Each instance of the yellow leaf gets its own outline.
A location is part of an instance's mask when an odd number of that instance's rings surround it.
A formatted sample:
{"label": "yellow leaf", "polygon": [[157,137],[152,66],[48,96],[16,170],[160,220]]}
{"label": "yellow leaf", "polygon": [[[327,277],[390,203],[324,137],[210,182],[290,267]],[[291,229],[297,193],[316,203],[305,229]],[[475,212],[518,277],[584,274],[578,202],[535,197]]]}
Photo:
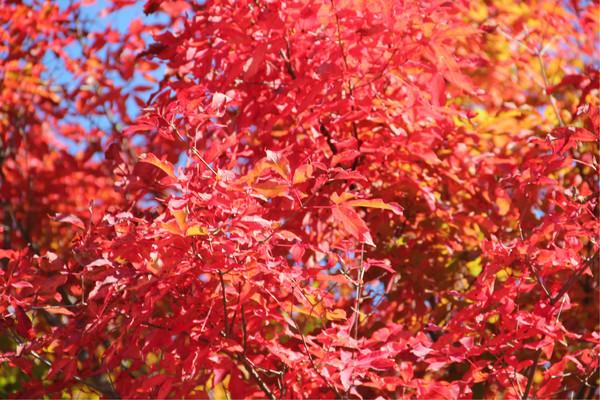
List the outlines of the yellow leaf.
{"label": "yellow leaf", "polygon": [[340,204],[349,200],[353,198],[354,196],[353,194],[345,192],[340,195],[334,192],[330,197],[333,203],[336,204]]}
{"label": "yellow leaf", "polygon": [[121,256],[117,256],[113,261],[119,264],[124,264],[128,263],[128,260],[125,258]]}
{"label": "yellow leaf", "polygon": [[496,204],[498,207],[498,211],[499,215],[503,216],[507,214],[508,213],[510,209],[511,203],[510,199],[501,197],[496,198]]}
{"label": "yellow leaf", "polygon": [[486,20],[488,17],[488,6],[484,3],[473,2],[473,4],[471,4],[469,12],[469,16],[478,22],[482,22]]}
{"label": "yellow leaf", "polygon": [[544,379],[544,375],[541,371],[537,370],[534,376],[534,382],[537,384],[541,383]]}
{"label": "yellow leaf", "polygon": [[364,207],[384,209],[391,211],[398,215],[402,215],[402,209],[399,205],[391,203],[386,203],[382,201],[384,200],[378,199],[359,199],[355,200],[347,201],[346,204],[355,207]]}
{"label": "yellow leaf", "polygon": [[481,261],[481,257],[479,257],[467,263],[466,266],[468,268],[469,272],[471,275],[476,277],[481,273],[482,269]]}
{"label": "yellow leaf", "polygon": [[495,324],[499,319],[499,315],[498,314],[494,314],[488,318],[487,322],[491,324]]}
{"label": "yellow leaf", "polygon": [[323,314],[323,307],[320,303],[315,306],[310,307],[294,305],[292,309],[293,312],[295,312],[306,315],[310,317],[315,317]]}
{"label": "yellow leaf", "polygon": [[186,232],[186,236],[203,236],[208,234],[208,232],[206,228],[199,225],[195,225],[187,228]]}
{"label": "yellow leaf", "polygon": [[290,170],[288,160],[283,156],[280,153],[268,150],[266,150],[267,157],[266,158],[270,164],[272,169],[280,175],[284,180],[289,180],[289,174]]}
{"label": "yellow leaf", "polygon": [[92,400],[101,399],[97,392],[85,385],[76,384],[71,391],[71,399],[76,400]]}
{"label": "yellow leaf", "polygon": [[508,267],[502,269],[496,273],[496,278],[501,282],[505,282],[511,274],[512,273],[512,269]]}
{"label": "yellow leaf", "polygon": [[103,64],[98,60],[94,58],[89,58],[86,62],[87,66],[91,69],[96,69],[102,67]]}
{"label": "yellow leaf", "polygon": [[287,130],[273,130],[272,132],[271,130],[271,135],[275,137],[282,137],[288,134],[290,132]]}
{"label": "yellow leaf", "polygon": [[228,390],[229,382],[231,378],[231,375],[227,375],[224,379],[215,385],[213,391],[213,399],[216,400],[228,400],[231,398]]}
{"label": "yellow leaf", "polygon": [[263,159],[256,163],[255,165],[247,174],[240,178],[240,182],[243,182],[251,184],[255,182],[259,177],[263,175],[264,172],[270,168],[270,164],[267,160]]}
{"label": "yellow leaf", "polygon": [[309,179],[311,178],[313,172],[313,168],[311,164],[305,164],[296,169],[294,173],[293,180],[293,184],[297,184],[305,182]]}
{"label": "yellow leaf", "polygon": [[272,182],[265,182],[263,183],[254,185],[255,191],[267,197],[273,197],[284,196],[288,194],[288,184],[283,184]]}
{"label": "yellow leaf", "polygon": [[346,319],[346,312],[342,309],[334,309],[336,310],[326,312],[326,319],[329,320],[342,320]]}
{"label": "yellow leaf", "polygon": [[150,352],[146,355],[146,363],[150,365],[156,364],[159,360],[160,362],[160,358],[156,353]]}

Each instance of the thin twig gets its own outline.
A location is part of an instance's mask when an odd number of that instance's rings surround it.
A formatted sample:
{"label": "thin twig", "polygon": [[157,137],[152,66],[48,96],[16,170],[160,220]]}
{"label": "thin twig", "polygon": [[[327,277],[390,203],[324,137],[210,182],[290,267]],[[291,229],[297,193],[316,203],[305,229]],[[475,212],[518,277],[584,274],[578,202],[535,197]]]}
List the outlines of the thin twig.
{"label": "thin twig", "polygon": [[535,275],[538,283],[548,298],[552,298],[552,296],[550,292],[546,286],[545,285],[540,275],[538,270],[532,265],[531,264],[531,268]]}
{"label": "thin twig", "polygon": [[[74,380],[91,388],[99,392],[105,396],[112,399],[120,399],[119,394],[112,388],[107,388],[101,385],[83,378],[75,374],[73,377]],[[53,365],[51,361],[37,352],[33,350],[29,350],[29,353],[35,358],[49,367],[52,368]],[[13,330],[9,328],[9,331],[14,340],[20,345],[24,345],[25,343]]]}
{"label": "thin twig", "polygon": [[294,325],[292,326],[299,334],[302,340],[303,346],[312,368],[317,374],[336,395],[339,399],[343,398],[342,394],[338,390],[321,372],[318,368],[311,353],[310,353],[306,339],[304,335],[297,322],[291,318],[292,317],[293,303],[293,293],[295,286],[292,286],[292,292],[291,297],[292,297],[290,314],[290,319]]}
{"label": "thin twig", "polygon": [[239,309],[240,309],[241,303],[241,289],[242,285],[240,281],[240,283],[238,286],[238,302],[234,311],[234,312],[229,329],[228,334],[230,336],[234,335],[233,334],[235,322],[237,318],[237,314]]}
{"label": "thin twig", "polygon": [[189,145],[174,123],[167,120],[164,116],[160,115],[161,119],[166,122],[169,126],[176,134],[181,142],[188,145],[188,149],[195,155],[199,158],[202,163],[216,176],[219,174],[214,170],[210,164],[206,162],[200,153],[195,146]]}
{"label": "thin twig", "polygon": [[577,280],[582,273],[589,267],[587,262],[592,262],[599,257],[599,251],[597,251],[581,268],[574,273],[561,289],[557,295],[551,298],[550,302],[553,306],[558,300],[560,300],[564,294],[568,291]]}
{"label": "thin twig", "polygon": [[497,30],[506,38],[518,44],[524,48],[528,52],[532,55],[536,56],[539,63],[543,81],[543,86],[544,92],[549,99],[550,103],[557,118],[559,125],[563,127],[566,126],[561,116],[556,103],[556,100],[552,94],[548,92],[550,86],[545,67],[542,57],[542,52],[538,49],[533,49],[521,40],[514,37],[501,29]]}
{"label": "thin twig", "polygon": [[[342,56],[343,61],[345,68],[345,70],[349,71],[349,66],[346,53],[342,39],[341,34],[340,22],[339,17],[337,11],[335,7],[334,0],[331,0],[330,2],[332,10],[333,10],[335,19],[337,40]],[[353,97],[353,86],[349,78],[347,82],[350,96]],[[343,78],[345,81],[345,74],[343,69],[342,72]]]}
{"label": "thin twig", "polygon": [[[270,400],[276,400],[275,396],[271,390],[258,373],[255,365],[249,360],[245,354],[237,353],[232,353],[225,351],[223,351],[232,358],[239,361],[243,364],[260,388]],[[227,301],[225,295],[225,285],[223,277],[223,272],[219,270],[220,284],[221,282],[222,299],[224,310],[224,330],[222,331],[222,335],[227,338],[230,336],[228,325],[227,308]],[[245,326],[242,327],[243,335],[243,343],[244,351],[245,353],[246,339],[246,333]],[[243,320],[246,319],[242,315]],[[246,325],[244,321],[242,325]]]}
{"label": "thin twig", "polygon": [[[350,77],[346,78],[344,70],[349,72],[350,71],[346,53],[341,34],[340,20],[333,0],[330,0],[331,6],[334,13],[336,28],[337,41],[341,52],[345,69],[342,69],[342,79],[347,81],[349,95],[352,101],[351,106],[352,111],[355,111],[354,100],[354,89],[352,81]],[[360,149],[362,142],[359,137],[356,121],[351,121],[352,134],[357,142],[357,149],[360,153]],[[355,171],[362,157],[360,154],[359,156],[354,159],[351,169]]]}
{"label": "thin twig", "polygon": [[555,97],[548,91],[549,87],[549,82],[546,71],[542,56],[540,51],[536,50],[535,53],[537,57],[540,67],[544,84],[544,92],[548,97],[553,110],[557,118],[558,122],[561,127],[566,126],[561,116],[557,106]]}
{"label": "thin twig", "polygon": [[286,36],[285,38],[286,46],[286,52],[283,51],[283,49],[280,49],[280,54],[284,60],[286,68],[286,69],[292,80],[296,80],[297,79],[297,75],[295,71],[291,62],[291,48],[289,40]]}
{"label": "thin twig", "polygon": [[[589,267],[588,263],[593,261],[599,256],[599,251],[598,251],[587,260],[583,267],[576,271],[563,286],[556,296],[551,297],[549,292],[545,290],[550,300],[550,305],[555,305],[568,291],[577,280],[578,277]],[[527,379],[527,385],[524,393],[522,399],[525,400],[529,397],[529,392],[533,383],[533,379],[542,350],[538,349],[534,357],[534,362],[529,371]],[[538,284],[542,287],[544,287],[538,275],[536,275]],[[560,316],[564,303],[563,300],[557,319],[557,321]]]}
{"label": "thin twig", "polygon": [[224,330],[223,332],[225,336],[227,336],[229,331],[228,324],[227,307],[227,303],[225,285],[223,276],[223,272],[219,270],[218,272],[220,280],[221,289],[222,295],[223,310],[224,316],[223,315],[224,323]]}
{"label": "thin twig", "polygon": [[[518,397],[522,397],[523,396],[523,392],[522,392],[520,383],[517,377],[516,376],[517,371],[516,368],[513,367],[513,379],[511,379],[511,385],[518,395]],[[515,382],[516,380],[516,384],[515,386]]]}
{"label": "thin twig", "polygon": [[360,314],[360,307],[362,292],[363,281],[365,269],[364,268],[364,241],[361,248],[361,254],[359,268],[357,279],[356,292],[356,296],[354,314],[354,338],[358,339],[359,328]]}
{"label": "thin twig", "polygon": [[563,297],[559,311],[556,318],[556,323],[558,323],[560,319],[561,314],[563,310],[566,297]]}

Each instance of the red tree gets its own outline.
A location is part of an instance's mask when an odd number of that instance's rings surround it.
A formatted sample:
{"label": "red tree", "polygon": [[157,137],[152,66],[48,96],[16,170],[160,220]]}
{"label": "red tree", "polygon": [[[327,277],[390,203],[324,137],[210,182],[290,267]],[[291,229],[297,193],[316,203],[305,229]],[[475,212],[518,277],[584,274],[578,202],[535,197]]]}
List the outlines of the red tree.
{"label": "red tree", "polygon": [[[91,24],[76,1],[64,10],[50,2],[1,2],[1,197],[4,215],[0,305],[2,329],[3,395],[17,397],[65,396],[92,392],[103,397],[324,398],[594,397],[598,395],[598,143],[600,131],[597,2],[583,2],[301,1],[147,1],[143,10],[163,23],[134,19],[125,30]],[[51,56],[59,56],[72,79],[62,84],[48,66]],[[135,2],[114,0],[102,13],[116,15]],[[84,148],[77,153],[64,145],[68,138]],[[142,115],[131,117],[131,105],[137,103]]]}

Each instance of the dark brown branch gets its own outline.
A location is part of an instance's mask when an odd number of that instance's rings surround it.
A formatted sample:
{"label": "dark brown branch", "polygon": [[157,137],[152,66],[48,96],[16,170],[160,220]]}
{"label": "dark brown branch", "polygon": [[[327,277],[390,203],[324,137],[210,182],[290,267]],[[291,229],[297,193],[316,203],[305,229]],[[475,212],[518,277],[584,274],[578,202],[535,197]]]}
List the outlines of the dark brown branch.
{"label": "dark brown branch", "polygon": [[241,299],[242,285],[241,282],[238,286],[238,300],[231,322],[228,333],[228,337],[233,335],[234,327],[237,317],[238,311],[240,309],[241,303]]}
{"label": "dark brown branch", "polygon": [[526,388],[523,394],[522,400],[527,400],[529,397],[529,393],[531,389],[533,382],[534,375],[537,367],[537,364],[541,355],[542,350],[538,349],[535,354],[533,358],[533,363],[530,367],[528,372]]}
{"label": "dark brown branch", "polygon": [[270,400],[276,400],[276,397],[268,386],[260,376],[257,371],[254,365],[246,356],[242,354],[232,355],[234,359],[238,359],[244,365],[260,388]]}
{"label": "dark brown branch", "polygon": [[249,360],[245,354],[237,353],[232,353],[224,349],[223,352],[233,359],[238,361],[242,363],[249,373],[253,379],[264,393],[269,400],[276,400],[276,397],[257,371],[257,368],[251,360]]}
{"label": "dark brown branch", "polygon": [[242,333],[242,347],[245,355],[247,348],[247,331],[245,315],[245,309],[243,303],[241,306],[241,313],[242,327],[241,325]]}
{"label": "dark brown branch", "polygon": [[[28,244],[35,254],[39,254],[39,245],[33,242],[29,231],[16,217],[14,209],[10,203],[6,202],[4,205],[5,207],[5,211],[10,218],[12,222],[12,226],[16,227],[18,232],[20,233],[23,240]],[[7,235],[10,235],[10,231],[9,229]]]}
{"label": "dark brown branch", "polygon": [[588,263],[590,262],[592,263],[598,259],[599,254],[598,250],[591,258],[587,260],[583,267],[576,271],[564,285],[556,296],[552,297],[550,303],[554,305],[555,303],[559,301],[562,297],[572,286],[577,280],[582,273],[589,267]]}
{"label": "dark brown branch", "polygon": [[332,137],[330,132],[325,126],[322,122],[319,128],[321,133],[325,136],[328,145],[334,156],[335,155],[339,152],[338,151],[335,145],[332,140]]}
{"label": "dark brown branch", "polygon": [[[232,358],[241,362],[249,372],[253,379],[265,394],[269,400],[276,400],[276,398],[271,390],[258,373],[253,363],[247,358],[245,354],[235,353],[236,354],[224,351],[227,354]],[[224,275],[222,271],[218,271],[219,275],[222,295],[222,299],[224,314],[224,330],[222,331],[222,335],[227,338],[230,336],[229,325],[227,314],[227,304],[225,286],[223,275]],[[245,326],[242,327],[243,335],[243,347],[245,352],[246,342],[246,335]],[[245,318],[242,311],[243,326],[245,324]]]}

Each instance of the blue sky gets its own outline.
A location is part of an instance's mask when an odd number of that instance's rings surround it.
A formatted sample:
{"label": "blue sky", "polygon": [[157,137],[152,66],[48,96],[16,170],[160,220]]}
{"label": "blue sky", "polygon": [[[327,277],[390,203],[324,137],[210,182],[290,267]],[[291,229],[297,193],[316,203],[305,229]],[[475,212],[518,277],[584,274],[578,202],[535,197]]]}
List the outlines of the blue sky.
{"label": "blue sky", "polygon": [[[89,31],[102,32],[108,27],[123,33],[128,31],[131,22],[135,19],[141,19],[144,24],[168,23],[169,18],[166,14],[157,13],[146,16],[143,11],[144,1],[138,1],[134,4],[123,8],[106,16],[102,16],[102,11],[112,3],[106,0],[97,0],[92,4],[81,6],[81,18]],[[49,50],[44,57],[44,63],[46,67],[46,71],[43,77],[56,84],[72,89],[81,83],[65,67],[64,62]],[[106,116],[78,116],[74,113],[64,120],[65,123],[78,123],[87,129],[96,127],[106,132],[111,132],[111,124]],[[114,81],[117,86],[124,87],[126,92],[134,86],[142,84],[146,85],[150,84],[137,73],[126,83],[118,74],[109,72],[108,77]],[[85,149],[86,145],[85,141],[77,143],[67,138],[61,137],[61,141],[67,145],[69,152],[74,154]],[[71,57],[75,59],[83,57],[80,44],[76,41],[65,48],[65,52]],[[130,98],[127,102],[127,112],[132,118],[139,114],[139,106]],[[58,6],[64,11],[69,5],[72,0],[57,0]],[[164,76],[164,65],[152,74],[159,80]],[[109,44],[99,51],[100,58],[106,54]],[[147,43],[151,43],[153,39],[148,33],[144,37]],[[152,90],[141,95],[142,99],[146,101]],[[108,134],[103,140],[104,144],[108,139]]]}

